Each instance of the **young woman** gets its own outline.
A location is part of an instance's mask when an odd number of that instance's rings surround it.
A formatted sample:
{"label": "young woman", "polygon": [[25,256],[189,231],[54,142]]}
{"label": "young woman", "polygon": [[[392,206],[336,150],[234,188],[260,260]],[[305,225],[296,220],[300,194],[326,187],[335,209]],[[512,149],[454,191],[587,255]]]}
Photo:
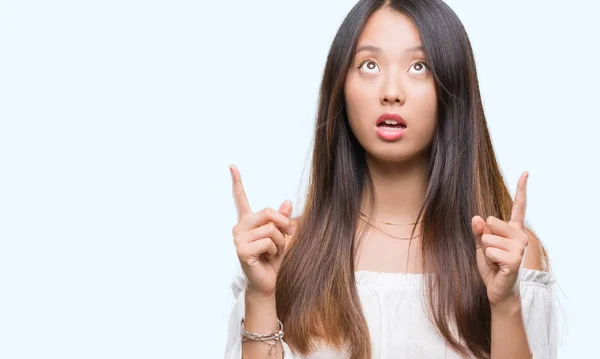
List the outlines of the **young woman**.
{"label": "young woman", "polygon": [[527,171],[519,178],[514,201],[499,170],[486,124],[471,46],[462,24],[452,10],[440,0],[361,0],[346,16],[331,46],[321,84],[309,189],[303,214],[291,219],[292,206],[288,200],[277,210],[268,208],[253,213],[246,198],[238,169],[230,167],[239,221],[232,230],[242,270],[232,285],[237,303],[231,314],[225,358],[363,358],[554,358],[556,354],[556,332],[552,288],[555,278],[548,270],[545,249],[525,224]]}

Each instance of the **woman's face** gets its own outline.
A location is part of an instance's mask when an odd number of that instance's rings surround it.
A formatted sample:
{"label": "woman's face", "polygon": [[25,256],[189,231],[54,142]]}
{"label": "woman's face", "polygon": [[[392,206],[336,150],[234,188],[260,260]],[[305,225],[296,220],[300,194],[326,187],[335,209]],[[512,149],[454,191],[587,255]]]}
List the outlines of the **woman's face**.
{"label": "woman's face", "polygon": [[[354,134],[369,156],[385,161],[404,161],[422,154],[432,141],[437,122],[437,101],[433,77],[425,61],[424,52],[413,48],[421,46],[420,34],[414,24],[406,15],[385,7],[372,14],[359,38],[356,53],[346,79],[344,92],[349,123]],[[383,114],[401,115],[407,126],[391,124],[377,124]]]}

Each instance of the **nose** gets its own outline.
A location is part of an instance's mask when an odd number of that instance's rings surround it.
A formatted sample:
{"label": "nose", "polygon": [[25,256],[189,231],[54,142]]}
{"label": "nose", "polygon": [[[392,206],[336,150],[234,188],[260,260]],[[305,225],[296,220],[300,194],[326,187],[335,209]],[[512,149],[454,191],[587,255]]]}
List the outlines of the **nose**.
{"label": "nose", "polygon": [[382,105],[393,105],[395,104],[400,105],[404,103],[405,99],[405,94],[403,89],[398,78],[394,76],[387,76],[384,83],[382,87],[380,101]]}

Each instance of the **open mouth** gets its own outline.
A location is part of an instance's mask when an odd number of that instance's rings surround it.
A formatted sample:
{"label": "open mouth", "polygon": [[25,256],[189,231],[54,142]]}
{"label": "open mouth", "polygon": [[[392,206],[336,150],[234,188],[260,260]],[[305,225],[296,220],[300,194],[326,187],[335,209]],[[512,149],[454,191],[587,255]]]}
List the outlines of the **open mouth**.
{"label": "open mouth", "polygon": [[386,141],[394,141],[399,139],[403,137],[407,130],[407,126],[402,118],[395,119],[389,118],[381,118],[378,122],[376,126],[376,132],[378,136],[382,139]]}
{"label": "open mouth", "polygon": [[406,128],[406,125],[403,124],[393,120],[385,120],[377,125],[377,127],[391,129],[401,129]]}

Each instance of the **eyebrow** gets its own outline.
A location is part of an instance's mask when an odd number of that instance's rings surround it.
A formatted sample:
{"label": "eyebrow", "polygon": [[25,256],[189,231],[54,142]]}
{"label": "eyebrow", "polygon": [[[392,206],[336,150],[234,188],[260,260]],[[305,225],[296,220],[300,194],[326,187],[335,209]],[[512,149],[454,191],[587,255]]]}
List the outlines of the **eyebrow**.
{"label": "eyebrow", "polygon": [[[378,53],[382,52],[381,48],[371,45],[362,45],[357,48],[356,53],[363,51],[370,51]],[[418,45],[405,49],[404,52],[413,52],[420,51],[424,52],[424,48],[420,45]]]}

